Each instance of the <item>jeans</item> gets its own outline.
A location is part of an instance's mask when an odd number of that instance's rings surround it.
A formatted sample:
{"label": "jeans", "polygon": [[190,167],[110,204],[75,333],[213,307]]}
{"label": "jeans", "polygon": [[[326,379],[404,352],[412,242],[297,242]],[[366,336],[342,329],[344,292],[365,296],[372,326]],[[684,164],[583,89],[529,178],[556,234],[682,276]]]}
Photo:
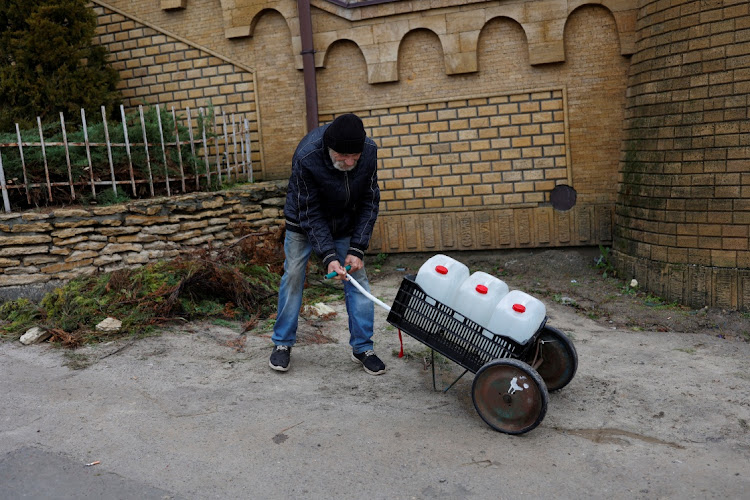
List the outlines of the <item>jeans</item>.
{"label": "jeans", "polygon": [[[280,283],[277,316],[272,337],[273,344],[291,346],[295,343],[306,273],[306,266],[312,252],[312,247],[305,235],[291,231],[286,231],[284,246],[285,253],[284,272]],[[344,281],[345,303],[349,319],[350,344],[354,353],[360,353],[373,349],[374,304],[350,283]],[[334,240],[338,258],[343,265],[348,250],[350,238],[346,237]],[[369,282],[364,268],[350,274],[364,289],[370,292]]]}

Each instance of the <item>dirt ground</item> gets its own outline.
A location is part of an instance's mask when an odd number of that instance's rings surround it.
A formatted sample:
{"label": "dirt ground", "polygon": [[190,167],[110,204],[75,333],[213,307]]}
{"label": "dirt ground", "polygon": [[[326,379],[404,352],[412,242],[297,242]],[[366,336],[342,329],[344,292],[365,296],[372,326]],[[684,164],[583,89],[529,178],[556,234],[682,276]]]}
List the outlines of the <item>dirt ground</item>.
{"label": "dirt ground", "polygon": [[[274,373],[267,365],[271,347],[269,322],[243,334],[240,325],[207,323],[175,325],[159,335],[65,352],[46,345],[0,344],[0,375],[4,386],[0,417],[0,498],[102,498],[96,492],[117,491],[117,498],[370,498],[377,499],[654,498],[745,498],[750,486],[747,464],[750,459],[750,320],[746,314],[706,309],[696,311],[662,303],[657,298],[629,291],[622,281],[603,277],[594,264],[598,249],[568,249],[452,254],[474,270],[496,273],[512,288],[530,292],[545,302],[550,324],[568,334],[578,351],[578,371],[568,387],[550,394],[546,417],[536,429],[517,437],[495,432],[479,418],[472,401],[472,374],[465,375],[447,392],[433,390],[428,348],[407,335],[403,337],[405,357],[397,357],[400,345],[396,329],[387,323],[385,311],[376,307],[375,348],[389,367],[383,376],[372,377],[349,360],[347,316],[341,299],[328,303],[337,313],[329,318],[303,318],[289,373]],[[410,254],[367,261],[374,295],[391,304],[404,274],[414,273],[430,254]],[[437,362],[437,384],[441,390],[463,371],[449,360]]]}

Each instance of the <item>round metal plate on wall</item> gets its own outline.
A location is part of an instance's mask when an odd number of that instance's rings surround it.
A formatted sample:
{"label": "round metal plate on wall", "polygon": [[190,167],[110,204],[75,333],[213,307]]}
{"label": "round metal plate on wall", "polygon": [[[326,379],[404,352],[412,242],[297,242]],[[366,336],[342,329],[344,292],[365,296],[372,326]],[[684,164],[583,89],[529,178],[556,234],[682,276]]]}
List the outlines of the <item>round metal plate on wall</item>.
{"label": "round metal plate on wall", "polygon": [[561,211],[566,211],[571,209],[575,205],[577,198],[577,193],[575,189],[567,185],[562,184],[556,186],[550,193],[550,200],[554,209]]}

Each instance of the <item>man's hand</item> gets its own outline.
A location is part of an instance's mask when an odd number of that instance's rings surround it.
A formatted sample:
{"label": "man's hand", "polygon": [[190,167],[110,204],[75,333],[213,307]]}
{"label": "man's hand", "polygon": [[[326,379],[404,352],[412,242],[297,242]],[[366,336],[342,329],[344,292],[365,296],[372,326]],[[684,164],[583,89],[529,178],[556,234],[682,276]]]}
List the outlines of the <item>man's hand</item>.
{"label": "man's hand", "polygon": [[347,273],[345,268],[341,266],[341,264],[337,259],[328,264],[328,274],[336,272],[336,276],[332,279],[338,280],[344,280]]}
{"label": "man's hand", "polygon": [[[332,279],[340,280],[344,280],[348,271],[341,265],[339,261],[335,260],[328,264],[328,274],[335,272],[336,276]],[[351,255],[347,255],[344,266],[351,266],[349,272],[354,272],[363,268],[364,265],[362,260],[355,256]]]}
{"label": "man's hand", "polygon": [[351,266],[350,272],[356,272],[364,267],[363,261],[357,257],[352,255],[347,255],[345,262],[345,266],[347,265]]}

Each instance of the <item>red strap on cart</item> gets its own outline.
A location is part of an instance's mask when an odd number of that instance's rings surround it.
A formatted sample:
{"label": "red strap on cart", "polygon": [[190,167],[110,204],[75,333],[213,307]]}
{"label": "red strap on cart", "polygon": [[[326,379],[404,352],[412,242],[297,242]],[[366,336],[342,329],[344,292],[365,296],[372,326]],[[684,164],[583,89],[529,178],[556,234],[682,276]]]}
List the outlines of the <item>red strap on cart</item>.
{"label": "red strap on cart", "polygon": [[401,358],[404,356],[402,334],[400,329],[398,329],[398,332],[400,344],[400,351],[398,357]]}

